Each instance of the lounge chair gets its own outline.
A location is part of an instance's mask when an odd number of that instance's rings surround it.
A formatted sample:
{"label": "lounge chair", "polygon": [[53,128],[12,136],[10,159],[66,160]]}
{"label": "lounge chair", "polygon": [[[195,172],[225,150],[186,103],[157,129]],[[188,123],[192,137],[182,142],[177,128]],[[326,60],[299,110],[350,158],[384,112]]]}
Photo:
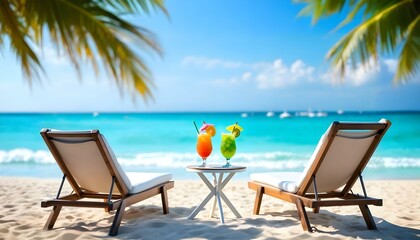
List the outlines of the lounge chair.
{"label": "lounge chair", "polygon": [[[52,211],[43,229],[48,230],[52,229],[62,207],[78,207],[101,208],[108,212],[112,210],[117,210],[108,235],[114,236],[117,235],[125,208],[138,202],[159,194],[161,195],[164,215],[169,212],[167,190],[173,188],[172,174],[145,173],[137,172],[129,172],[125,173],[120,166],[111,148],[109,147],[105,138],[98,130],[84,131],[62,131],[46,129],[42,129],[41,134],[50,151],[64,174],[57,195],[55,199],[40,202],[42,207],[53,207]],[[61,197],[60,195],[65,179],[66,179],[74,191],[69,195]],[[91,199],[102,199],[102,201],[83,201],[84,198]]]}
{"label": "lounge chair", "polygon": [[[388,120],[383,119],[378,122],[372,123],[359,123],[333,122],[326,132],[321,138],[308,164],[303,172],[282,172],[260,173],[251,174],[248,187],[256,191],[256,195],[253,213],[259,215],[262,199],[264,194],[295,204],[297,208],[298,216],[305,231],[313,232],[317,229],[311,227],[305,207],[312,208],[314,213],[318,213],[320,207],[341,206],[358,205],[366,222],[368,229],[377,229],[374,220],[369,210],[368,205],[382,206],[382,199],[368,198],[361,174],[385,133],[391,124]],[[363,195],[353,193],[352,188],[358,178],[363,191]]]}

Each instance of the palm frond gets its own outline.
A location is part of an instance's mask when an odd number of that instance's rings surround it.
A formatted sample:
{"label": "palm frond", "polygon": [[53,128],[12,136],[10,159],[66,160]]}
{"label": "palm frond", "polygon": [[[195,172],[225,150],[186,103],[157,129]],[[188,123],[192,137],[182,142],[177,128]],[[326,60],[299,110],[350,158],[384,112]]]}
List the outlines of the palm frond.
{"label": "palm frond", "polygon": [[407,37],[399,59],[397,71],[393,81],[397,81],[401,79],[404,81],[409,78],[414,76],[418,71],[420,67],[420,58],[419,60],[420,52],[420,16],[417,17],[409,26],[406,33]]}
{"label": "palm frond", "polygon": [[38,58],[36,54],[32,49],[29,44],[27,40],[31,40],[30,36],[27,35],[27,30],[20,20],[21,16],[19,11],[19,7],[15,4],[10,4],[4,1],[0,1],[0,21],[1,25],[0,32],[0,46],[3,45],[3,37],[7,36],[10,40],[10,46],[11,50],[15,52],[17,58],[20,60],[23,72],[29,81],[30,86],[32,77],[39,77],[38,73],[32,69],[41,69],[41,71],[44,71]]}
{"label": "palm frond", "polygon": [[394,51],[404,38],[406,34],[405,33],[408,27],[413,20],[417,16],[416,12],[412,10],[411,0],[405,0],[392,5],[387,5],[385,9],[371,16],[372,17],[359,25],[341,39],[338,43],[333,46],[327,54],[327,58],[332,60],[332,64],[339,66],[342,77],[347,63],[349,59],[354,67],[359,59],[364,65],[372,56],[376,61],[378,54],[379,47],[382,52],[390,52]]}
{"label": "palm frond", "polygon": [[[302,16],[313,15],[312,19],[312,23],[314,24],[323,16],[328,16],[336,13],[341,11],[344,7],[345,6],[347,1],[345,0],[294,0],[294,2],[301,3],[306,3],[307,5],[299,12],[299,16]],[[349,1],[352,3],[353,1],[354,0]]]}
{"label": "palm frond", "polygon": [[167,15],[168,17],[168,13],[164,5],[164,0],[121,0],[117,1],[113,0],[104,0],[102,8],[103,7],[105,8],[110,6],[120,12],[137,13],[144,13],[149,14],[151,9],[155,10],[157,9],[161,11]]}
{"label": "palm frond", "polygon": [[306,7],[298,15],[312,15],[313,22],[318,21],[320,17],[328,16],[343,11],[344,8],[350,10],[346,17],[336,28],[337,30],[355,19],[361,13],[364,20],[335,44],[327,54],[327,58],[331,60],[332,64],[343,77],[349,62],[354,67],[360,62],[364,65],[372,59],[376,61],[380,52],[389,53],[394,53],[399,49],[403,48],[400,54],[398,68],[393,81],[403,81],[417,72],[419,67],[419,53],[420,51],[418,19],[420,15],[420,0],[361,0],[357,1],[353,0],[295,0],[295,2],[306,3]]}
{"label": "palm frond", "polygon": [[43,70],[37,55],[31,48],[34,44],[42,46],[45,39],[50,39],[58,51],[64,51],[81,78],[81,67],[90,62],[97,75],[101,66],[114,78],[121,92],[127,90],[132,91],[133,96],[140,93],[146,101],[151,98],[152,77],[150,71],[139,54],[139,50],[161,55],[161,50],[154,35],[146,29],[125,21],[121,16],[134,13],[149,14],[151,9],[158,9],[167,14],[162,0],[45,0],[41,1],[5,0],[0,2],[0,47],[5,37],[10,38],[11,48],[20,59],[24,73],[31,79],[34,74],[36,75],[39,69]]}
{"label": "palm frond", "polygon": [[353,8],[343,21],[338,25],[337,26],[335,30],[339,29],[351,22],[359,11],[360,11],[369,0],[361,0],[354,4],[354,6],[351,4],[350,3],[350,7],[354,7]]}
{"label": "palm frond", "polygon": [[[103,66],[114,79],[121,91],[130,89],[142,95],[146,101],[151,97],[151,74],[143,60],[131,46],[135,46],[143,50],[149,50],[154,53],[162,53],[153,34],[144,28],[138,27],[126,21],[111,11],[109,7],[102,7],[94,1],[82,0],[43,0],[43,5],[35,1],[26,1],[24,16],[28,26],[32,26],[38,34],[36,40],[39,45],[44,37],[50,37],[57,49],[64,49],[76,70],[80,74],[81,65],[87,60],[98,73],[99,66]],[[140,2],[145,3],[150,1],[113,1],[113,6],[119,9],[134,11],[134,2]],[[130,44],[123,41],[123,39],[130,39]],[[49,30],[46,33],[42,31],[44,27]],[[96,55],[100,56],[99,60]]]}

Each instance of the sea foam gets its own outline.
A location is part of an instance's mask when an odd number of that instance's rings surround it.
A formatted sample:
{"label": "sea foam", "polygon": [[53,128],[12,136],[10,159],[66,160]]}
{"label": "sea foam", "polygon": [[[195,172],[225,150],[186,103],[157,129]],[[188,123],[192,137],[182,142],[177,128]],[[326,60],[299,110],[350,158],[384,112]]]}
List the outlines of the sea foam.
{"label": "sea foam", "polygon": [[[231,164],[243,165],[249,167],[264,169],[282,170],[299,169],[303,169],[306,165],[310,157],[310,153],[272,152],[253,152],[249,153],[237,153],[231,160]],[[196,152],[151,152],[147,153],[138,153],[130,155],[120,154],[116,154],[121,165],[131,167],[143,167],[170,168],[183,168],[189,165],[196,164],[200,164],[201,160]],[[50,152],[43,150],[32,150],[24,148],[18,148],[10,150],[0,150],[0,164],[35,164],[39,165],[52,164],[56,163]],[[387,168],[420,168],[420,158],[379,156],[374,156],[369,163],[367,167],[376,169]],[[222,164],[226,161],[220,153],[214,153],[206,160],[210,164]]]}

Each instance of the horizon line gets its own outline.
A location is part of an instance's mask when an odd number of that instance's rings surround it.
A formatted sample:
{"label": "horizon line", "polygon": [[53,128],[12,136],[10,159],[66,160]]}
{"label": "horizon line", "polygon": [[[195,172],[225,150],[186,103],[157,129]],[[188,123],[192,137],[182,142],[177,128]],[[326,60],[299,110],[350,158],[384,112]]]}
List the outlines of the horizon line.
{"label": "horizon line", "polygon": [[[270,112],[275,113],[281,113],[285,112],[294,113],[308,112],[319,113],[317,112],[334,113],[338,114],[339,110],[312,111],[304,110],[292,110],[288,111],[274,110],[261,110],[233,111],[229,111],[225,110],[219,111],[195,111],[191,110],[189,111],[18,111],[14,112],[6,111],[0,111],[0,114],[159,114],[184,114],[193,113],[200,114],[223,113],[236,113],[240,114],[257,113],[266,113]],[[420,110],[345,110],[347,111],[341,110],[344,112],[341,114],[352,113],[412,113],[420,113]]]}

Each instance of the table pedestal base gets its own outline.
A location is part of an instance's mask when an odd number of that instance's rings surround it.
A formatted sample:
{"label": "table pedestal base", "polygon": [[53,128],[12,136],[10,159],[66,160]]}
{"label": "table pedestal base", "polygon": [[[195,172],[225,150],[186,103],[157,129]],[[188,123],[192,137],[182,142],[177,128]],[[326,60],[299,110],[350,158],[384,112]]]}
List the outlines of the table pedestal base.
{"label": "table pedestal base", "polygon": [[234,172],[230,173],[224,180],[223,177],[224,173],[212,173],[213,179],[214,184],[211,183],[202,172],[196,172],[209,189],[210,193],[206,197],[194,210],[188,217],[187,219],[194,219],[198,212],[202,210],[206,204],[210,201],[213,196],[214,198],[213,205],[211,211],[210,217],[214,217],[215,210],[217,203],[219,210],[220,220],[224,225],[224,217],[222,205],[222,200],[227,205],[237,218],[243,218],[236,209],[223,192],[222,190],[235,174]]}

